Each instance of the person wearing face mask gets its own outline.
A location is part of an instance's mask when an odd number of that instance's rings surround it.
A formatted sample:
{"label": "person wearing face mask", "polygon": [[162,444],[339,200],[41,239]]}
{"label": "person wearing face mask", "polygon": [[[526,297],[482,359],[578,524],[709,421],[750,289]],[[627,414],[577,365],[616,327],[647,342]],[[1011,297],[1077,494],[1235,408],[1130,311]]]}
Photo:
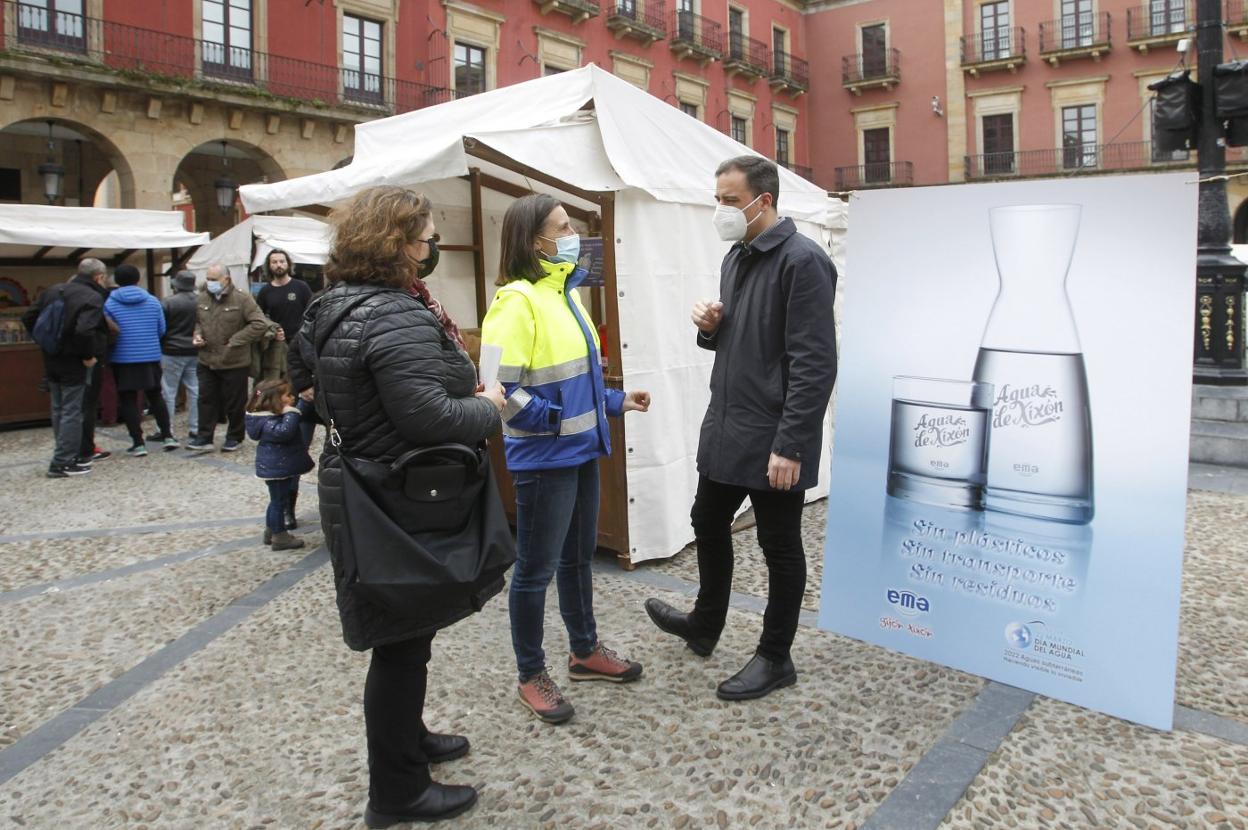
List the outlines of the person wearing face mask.
{"label": "person wearing face mask", "polygon": [[711,397],[701,430],[697,461],[700,478],[691,517],[696,539],[700,586],[693,610],[686,614],[657,599],[646,600],[645,609],[659,629],[682,638],[697,656],[710,656],[724,626],[729,605],[733,567],[732,524],[737,511],[748,497],[755,511],[758,538],[769,573],[769,597],[757,652],[743,669],[717,686],[721,700],[756,699],[797,680],[789,652],[796,632],[806,581],[806,562],[800,530],[805,490],[816,484],[820,467],[823,422],[837,371],[833,310],[836,271],[825,249],[797,231],[794,221],[777,215],[779,183],[776,164],[760,157],[748,156],[727,160],[716,170],[716,211],[712,222],[722,239],[733,243],[721,265],[720,300],[696,303],[692,315],[700,347],[716,352],[710,382]]}
{"label": "person wearing face mask", "polygon": [[213,451],[215,426],[224,419],[229,422],[222,451],[229,452],[239,449],[245,436],[245,410],[247,405],[251,344],[264,336],[269,323],[249,291],[234,288],[227,270],[222,265],[214,264],[207,269],[205,285],[198,293],[196,319],[192,343],[198,350],[199,414],[198,420],[199,432],[186,446],[191,452]]}
{"label": "person wearing face mask", "polygon": [[563,723],[575,712],[549,675],[542,646],[545,599],[550,580],[556,579],[560,610],[571,643],[567,669],[570,680],[634,681],[643,673],[641,664],[622,657],[599,641],[592,604],[592,560],[596,548],[599,495],[598,459],[612,451],[607,417],[649,409],[650,395],[642,391],[625,392],[605,386],[597,333],[575,290],[586,274],[578,265],[580,241],[563,206],[550,195],[530,195],[513,202],[503,220],[499,289],[482,324],[482,343],[502,348],[499,377],[508,395],[503,417],[505,456],[516,488],[517,558],[509,595],[512,640],[517,662],[520,700],[544,723]]}

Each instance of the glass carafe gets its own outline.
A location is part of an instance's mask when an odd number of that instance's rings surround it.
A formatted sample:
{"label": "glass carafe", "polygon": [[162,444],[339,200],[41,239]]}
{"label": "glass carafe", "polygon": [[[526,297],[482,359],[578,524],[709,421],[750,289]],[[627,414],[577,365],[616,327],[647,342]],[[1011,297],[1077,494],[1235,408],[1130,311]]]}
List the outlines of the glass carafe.
{"label": "glass carafe", "polygon": [[1065,286],[1078,234],[1081,210],[1078,205],[1031,205],[991,209],[990,228],[1000,287],[985,330],[974,371],[974,380],[994,385],[994,395],[984,505],[989,510],[1072,523],[1087,523],[1093,516],[1093,457],[1090,414],[1084,358]]}

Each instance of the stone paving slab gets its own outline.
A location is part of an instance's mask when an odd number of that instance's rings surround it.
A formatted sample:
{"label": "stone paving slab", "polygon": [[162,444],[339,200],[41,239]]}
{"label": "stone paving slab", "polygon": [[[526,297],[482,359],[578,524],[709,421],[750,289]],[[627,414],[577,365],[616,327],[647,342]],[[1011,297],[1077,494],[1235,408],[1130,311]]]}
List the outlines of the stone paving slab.
{"label": "stone paving slab", "polygon": [[1189,732],[1161,732],[1039,697],[940,826],[949,830],[986,830],[1000,828],[1210,828],[1244,830],[1248,822],[1248,747]]}
{"label": "stone paving slab", "polygon": [[83,588],[36,596],[0,606],[0,630],[12,633],[0,655],[0,748],[10,745],[27,732],[121,674],[148,655],[231,602],[236,596],[289,566],[302,551],[275,553],[257,543],[253,549],[246,548],[213,558],[196,560]]}
{"label": "stone paving slab", "polygon": [[243,538],[249,534],[259,542],[262,532],[261,522],[257,522],[254,532],[238,526],[102,537],[34,539],[0,544],[0,594],[15,589],[118,568],[184,551],[205,548],[218,543]]}
{"label": "stone paving slab", "polygon": [[1243,633],[1248,629],[1248,497],[1217,493],[1189,492],[1176,691],[1178,703],[1248,723],[1248,644]]}
{"label": "stone paving slab", "polygon": [[[647,624],[640,604],[653,590],[604,573],[597,582],[600,631],[607,642],[646,664],[646,676],[633,686],[564,683],[579,713],[562,728],[540,725],[516,699],[505,599],[497,598],[481,613],[437,636],[426,719],[433,728],[466,732],[475,744],[470,757],[436,770],[439,779],[481,786],[482,803],[454,825],[461,828],[846,827],[861,823],[980,691],[981,680],[817,631],[800,631],[794,654],[803,675],[798,685],[753,704],[724,704],[713,697],[713,686],[747,659],[762,623],[757,616],[734,611],[717,654],[703,661]],[[360,698],[368,659],[342,645],[328,570],[321,569],[0,789],[0,815],[26,826],[159,827],[359,827],[367,788]],[[550,662],[561,663],[564,638],[554,607],[547,609]]]}

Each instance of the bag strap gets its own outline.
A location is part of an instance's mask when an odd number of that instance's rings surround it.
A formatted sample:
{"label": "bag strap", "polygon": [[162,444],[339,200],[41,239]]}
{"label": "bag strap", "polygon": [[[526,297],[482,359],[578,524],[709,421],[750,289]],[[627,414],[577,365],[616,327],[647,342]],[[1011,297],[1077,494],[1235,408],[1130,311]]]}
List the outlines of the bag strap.
{"label": "bag strap", "polygon": [[[315,361],[315,377],[323,377],[320,364],[324,349],[333,333],[346,319],[353,310],[375,294],[365,293],[346,301],[327,328],[322,329],[320,324],[322,315],[319,311],[313,324],[312,333]],[[342,456],[341,437],[337,430],[328,395],[317,396],[322,399],[326,413],[329,417],[327,426],[330,445]],[[321,331],[326,332],[322,336]]]}

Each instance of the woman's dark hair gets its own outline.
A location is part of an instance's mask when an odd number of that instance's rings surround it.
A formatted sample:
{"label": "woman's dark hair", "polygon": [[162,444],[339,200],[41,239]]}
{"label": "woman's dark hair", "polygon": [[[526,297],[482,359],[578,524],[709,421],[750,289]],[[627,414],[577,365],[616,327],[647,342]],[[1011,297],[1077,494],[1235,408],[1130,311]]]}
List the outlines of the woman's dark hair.
{"label": "woman's dark hair", "polygon": [[417,264],[407,253],[406,246],[417,240],[431,220],[431,203],[424,195],[396,186],[379,186],[362,191],[349,202],[331,213],[329,221],[334,230],[334,240],[324,274],[329,283],[368,284],[407,289],[417,275]]}
{"label": "woman's dark hair", "polygon": [[277,379],[260,382],[254,389],[247,407],[247,412],[260,412],[265,411],[280,414],[284,408],[282,398],[293,393],[291,384],[286,380]]}
{"label": "woman's dark hair", "polygon": [[534,283],[545,277],[540,258],[534,248],[533,243],[553,210],[561,203],[551,195],[535,194],[520,198],[507,209],[503,221],[501,236],[500,270],[496,285],[502,286],[520,277]]}

